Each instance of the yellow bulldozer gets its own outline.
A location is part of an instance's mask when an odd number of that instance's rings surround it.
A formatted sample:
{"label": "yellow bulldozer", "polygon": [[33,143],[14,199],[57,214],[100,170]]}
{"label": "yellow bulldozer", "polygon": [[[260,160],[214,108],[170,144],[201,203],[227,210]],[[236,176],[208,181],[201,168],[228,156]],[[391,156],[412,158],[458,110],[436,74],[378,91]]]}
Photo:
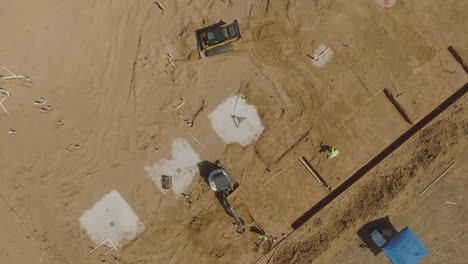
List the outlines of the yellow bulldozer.
{"label": "yellow bulldozer", "polygon": [[211,56],[227,52],[233,50],[232,42],[239,40],[241,36],[240,33],[237,20],[235,20],[231,23],[226,23],[222,21],[204,28],[194,31],[196,32],[197,46],[200,59],[209,56]]}

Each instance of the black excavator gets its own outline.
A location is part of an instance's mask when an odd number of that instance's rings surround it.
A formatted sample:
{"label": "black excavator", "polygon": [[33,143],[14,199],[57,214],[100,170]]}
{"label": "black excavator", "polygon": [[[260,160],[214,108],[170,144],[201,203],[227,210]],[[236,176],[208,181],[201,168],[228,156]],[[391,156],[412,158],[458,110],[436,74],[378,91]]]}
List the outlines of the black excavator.
{"label": "black excavator", "polygon": [[212,171],[211,171],[208,177],[208,181],[211,188],[215,193],[218,199],[226,211],[230,216],[234,218],[237,228],[237,232],[242,232],[245,230],[246,226],[243,220],[239,217],[237,215],[229,203],[227,198],[237,189],[239,185],[237,181],[232,176],[222,165],[219,161],[215,161],[216,168]]}

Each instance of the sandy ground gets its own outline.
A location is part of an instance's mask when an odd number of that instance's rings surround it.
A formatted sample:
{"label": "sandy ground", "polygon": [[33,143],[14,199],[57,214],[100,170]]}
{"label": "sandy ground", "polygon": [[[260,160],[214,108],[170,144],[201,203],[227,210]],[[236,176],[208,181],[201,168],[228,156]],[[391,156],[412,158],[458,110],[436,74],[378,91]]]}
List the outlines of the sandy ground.
{"label": "sandy ground", "polygon": [[[0,11],[3,37],[0,46],[0,64],[17,75],[26,75],[31,79],[0,80],[0,86],[11,95],[2,102],[6,112],[0,109],[0,179],[2,229],[9,230],[0,240],[0,262],[13,263],[161,263],[253,263],[269,252],[270,242],[258,247],[257,235],[249,231],[242,235],[235,232],[231,219],[223,210],[204,179],[197,174],[183,192],[191,196],[190,203],[179,193],[161,191],[145,167],[173,158],[173,141],[184,138],[202,160],[221,160],[241,184],[229,200],[244,221],[279,239],[293,232],[291,224],[328,193],[304,168],[297,158],[304,156],[331,187],[335,188],[467,82],[467,74],[447,49],[450,45],[466,62],[468,58],[466,1],[398,1],[392,8],[383,8],[374,1],[207,1],[180,0],[164,3],[165,13],[151,1],[70,1],[44,0],[39,4],[33,1],[4,2]],[[113,190],[118,191],[146,228],[135,240],[106,255],[106,249],[91,250],[97,245],[80,225],[80,216]],[[257,109],[264,131],[251,145],[225,144],[211,126],[209,115],[231,96],[240,96]],[[444,116],[452,127],[434,126],[434,135],[440,135],[440,144],[420,143],[429,147],[451,147],[445,152],[437,148],[434,161],[422,149],[396,153],[392,164],[403,168],[410,161],[430,165],[430,175],[445,167],[448,161],[461,155],[466,144],[466,111],[452,109],[453,117]],[[281,263],[309,261],[324,252],[346,228],[332,222],[312,220],[292,234],[272,260]],[[193,31],[220,20],[238,19],[242,35],[233,52],[199,61]],[[322,44],[330,47],[334,54],[323,67],[316,67],[307,55],[315,52]],[[330,161],[319,151],[321,142],[339,147],[341,155]],[[376,202],[360,214],[348,216],[365,222],[382,203]],[[321,217],[334,217],[350,205],[335,205]],[[376,182],[374,188],[395,182],[384,177],[390,182]],[[407,181],[395,181],[398,188],[406,187]],[[33,103],[46,97],[47,103],[41,106]],[[8,72],[0,67],[0,75],[9,76]],[[173,56],[173,66],[168,59],[168,52]],[[182,98],[186,104],[176,109]],[[327,224],[316,230],[319,222]]]}

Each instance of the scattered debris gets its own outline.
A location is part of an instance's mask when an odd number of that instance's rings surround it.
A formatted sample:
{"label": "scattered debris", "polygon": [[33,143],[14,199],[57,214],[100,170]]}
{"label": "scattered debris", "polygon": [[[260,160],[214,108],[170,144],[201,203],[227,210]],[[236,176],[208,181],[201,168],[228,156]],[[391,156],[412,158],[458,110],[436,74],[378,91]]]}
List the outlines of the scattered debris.
{"label": "scattered debris", "polygon": [[42,97],[40,97],[40,98],[33,101],[34,104],[37,105],[43,105],[47,103],[48,101],[46,98]]}
{"label": "scattered debris", "polygon": [[22,75],[17,75],[12,72],[5,67],[3,65],[2,68],[10,74],[10,76],[6,76],[0,75],[0,78],[3,80],[19,79],[23,79],[25,81],[29,84],[32,84],[32,82],[30,78],[26,76]]}
{"label": "scattered debris", "polygon": [[173,55],[171,53],[167,53],[168,57],[168,60],[171,65],[175,70],[176,66],[173,59]]}
{"label": "scattered debris", "polygon": [[176,106],[173,107],[177,109],[178,109],[183,105],[185,104],[185,100],[181,98],[180,100],[182,101]]}
{"label": "scattered debris", "polygon": [[82,147],[78,144],[73,144],[73,145],[65,147],[65,151],[67,152],[71,152],[77,149],[79,149]]}
{"label": "scattered debris", "polygon": [[47,113],[51,111],[53,110],[51,109],[53,109],[51,105],[46,105],[45,107],[41,107],[41,112]]}
{"label": "scattered debris", "polygon": [[193,120],[185,119],[182,120],[191,127],[193,126]]}
{"label": "scattered debris", "polygon": [[9,129],[8,133],[11,134],[16,134],[16,130],[14,129]]}
{"label": "scattered debris", "polygon": [[0,88],[0,96],[4,96],[4,98],[0,100],[0,105],[5,112],[8,113],[7,109],[3,106],[3,102],[10,96],[10,94],[6,89],[2,88]]}
{"label": "scattered debris", "polygon": [[190,195],[183,193],[181,193],[184,197],[186,201],[190,204],[194,203],[193,202],[193,197]]}
{"label": "scattered debris", "polygon": [[155,1],[154,3],[158,6],[159,10],[160,8],[163,14],[164,14],[166,9],[163,4],[159,1]]}

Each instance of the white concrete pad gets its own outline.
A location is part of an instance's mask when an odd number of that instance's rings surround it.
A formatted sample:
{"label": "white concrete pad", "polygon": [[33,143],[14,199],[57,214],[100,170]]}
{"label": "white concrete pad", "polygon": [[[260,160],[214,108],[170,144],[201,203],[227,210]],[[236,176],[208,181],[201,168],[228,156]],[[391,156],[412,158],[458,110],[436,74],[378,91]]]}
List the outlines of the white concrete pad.
{"label": "white concrete pad", "polygon": [[[81,228],[85,230],[94,242],[98,244],[108,238],[112,241],[116,247],[121,247],[135,238],[144,231],[144,226],[140,221],[138,217],[129,205],[120,194],[120,193],[114,190],[106,195],[91,208],[84,213],[80,218]],[[110,242],[107,246],[111,247]]]}
{"label": "white concrete pad", "polygon": [[145,171],[149,174],[150,178],[154,181],[161,191],[165,192],[167,190],[163,189],[161,179],[163,175],[172,176],[172,191],[178,194],[183,193],[190,184],[198,171],[197,165],[200,161],[199,154],[195,152],[189,143],[184,138],[177,138],[172,145],[172,160],[162,160],[152,165],[145,166]]}
{"label": "white concrete pad", "polygon": [[239,96],[231,96],[224,102],[217,107],[209,116],[212,127],[218,136],[227,144],[234,143],[238,143],[244,146],[251,144],[262,134],[264,129],[255,107],[255,106],[248,104],[245,99]]}

